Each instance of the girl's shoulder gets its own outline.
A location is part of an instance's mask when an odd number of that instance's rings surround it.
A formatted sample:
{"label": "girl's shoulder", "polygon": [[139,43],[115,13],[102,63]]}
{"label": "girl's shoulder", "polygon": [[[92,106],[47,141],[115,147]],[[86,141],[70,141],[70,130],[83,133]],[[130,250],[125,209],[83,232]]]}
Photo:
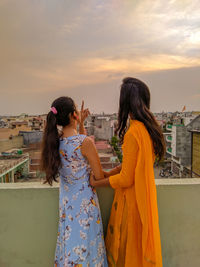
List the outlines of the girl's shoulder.
{"label": "girl's shoulder", "polygon": [[85,136],[82,137],[83,141],[82,143],[83,143],[82,147],[84,151],[84,149],[89,149],[95,145],[95,143],[93,139],[92,138],[85,135]]}
{"label": "girl's shoulder", "polygon": [[87,136],[82,134],[77,134],[77,135],[66,137],[64,137],[60,138],[59,146],[61,150],[62,149],[63,149],[71,151],[75,149],[76,151],[77,149],[82,147],[82,145],[87,138]]}
{"label": "girl's shoulder", "polygon": [[77,137],[80,142],[84,142],[83,141],[88,138],[87,135],[82,134],[78,134]]}
{"label": "girl's shoulder", "polygon": [[79,134],[75,135],[66,137],[62,137],[61,135],[60,139],[61,143],[63,141],[67,143],[72,142],[79,142],[84,140],[87,136],[83,134]]}

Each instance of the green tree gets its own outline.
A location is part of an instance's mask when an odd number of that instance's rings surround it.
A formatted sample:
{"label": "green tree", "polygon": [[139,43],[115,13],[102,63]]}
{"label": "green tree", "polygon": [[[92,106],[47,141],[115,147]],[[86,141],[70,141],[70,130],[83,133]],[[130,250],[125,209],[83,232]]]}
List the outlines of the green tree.
{"label": "green tree", "polygon": [[119,148],[119,138],[118,140],[117,136],[113,136],[111,140],[111,143],[110,143],[114,150],[120,162],[122,162],[122,154]]}

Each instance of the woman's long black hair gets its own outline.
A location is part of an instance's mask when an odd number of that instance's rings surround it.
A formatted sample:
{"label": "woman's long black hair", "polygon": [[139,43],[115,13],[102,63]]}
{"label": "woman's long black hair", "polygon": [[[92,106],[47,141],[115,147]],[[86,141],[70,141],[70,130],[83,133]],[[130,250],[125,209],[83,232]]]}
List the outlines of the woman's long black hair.
{"label": "woman's long black hair", "polygon": [[149,133],[152,140],[155,154],[159,161],[164,157],[165,151],[165,143],[162,131],[160,127],[154,117],[154,116],[150,110],[150,93],[149,89],[145,83],[135,78],[128,77],[123,79],[121,87],[120,96],[119,106],[118,121],[118,125],[116,131],[119,135],[121,142],[122,142],[127,129],[127,123],[129,116],[133,119],[140,121],[144,124],[146,128]]}
{"label": "woman's long black hair", "polygon": [[41,160],[41,170],[45,172],[46,176],[45,183],[49,183],[51,186],[53,181],[57,181],[56,178],[57,177],[59,168],[61,164],[61,159],[59,153],[59,138],[60,138],[57,126],[66,126],[70,124],[70,119],[69,115],[76,111],[75,103],[71,98],[67,97],[59,97],[52,103],[51,107],[55,108],[58,114],[54,114],[51,110],[47,115],[46,123],[45,128],[43,135],[42,147]]}

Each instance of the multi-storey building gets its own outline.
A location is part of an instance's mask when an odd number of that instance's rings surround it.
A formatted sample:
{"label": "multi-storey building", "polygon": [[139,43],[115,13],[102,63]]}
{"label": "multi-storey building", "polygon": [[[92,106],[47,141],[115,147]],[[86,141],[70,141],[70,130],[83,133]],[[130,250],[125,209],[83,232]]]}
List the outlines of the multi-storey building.
{"label": "multi-storey building", "polygon": [[116,118],[117,120],[116,114],[111,115],[107,115],[103,114],[103,115],[96,114],[92,114],[87,118],[85,123],[85,127],[89,136],[95,136],[95,139],[100,140],[111,140],[112,136],[113,137],[116,124]]}
{"label": "multi-storey building", "polygon": [[191,165],[191,174],[192,178],[193,176],[197,177],[196,176],[200,177],[200,130],[193,130],[191,131],[192,135],[192,149],[191,158],[192,156]]}
{"label": "multi-storey building", "polygon": [[191,131],[194,130],[200,130],[200,115],[196,117],[186,126],[183,124],[175,124],[177,125],[168,124],[166,128],[168,132],[166,133],[165,134],[166,138],[167,154],[170,155],[171,159],[171,169],[176,176],[181,177],[186,177],[191,176],[191,170],[192,150],[193,148],[194,150],[196,145],[192,148],[192,136]]}

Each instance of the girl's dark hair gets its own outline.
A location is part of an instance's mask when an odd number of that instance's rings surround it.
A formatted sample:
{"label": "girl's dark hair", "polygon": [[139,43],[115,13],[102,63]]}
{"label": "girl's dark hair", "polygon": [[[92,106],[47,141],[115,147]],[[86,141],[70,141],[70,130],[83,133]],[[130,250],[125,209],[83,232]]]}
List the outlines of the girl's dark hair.
{"label": "girl's dark hair", "polygon": [[121,142],[122,142],[127,129],[127,123],[129,115],[133,119],[140,121],[144,124],[146,128],[149,133],[152,140],[155,154],[159,161],[164,157],[165,151],[165,143],[162,131],[150,110],[150,93],[149,89],[145,83],[135,78],[128,77],[123,79],[121,87],[120,96],[119,106],[118,121],[118,125],[116,131],[116,135],[118,132]]}
{"label": "girl's dark hair", "polygon": [[51,111],[47,114],[46,123],[43,135],[42,147],[41,160],[41,168],[46,174],[46,180],[43,182],[52,185],[53,180],[57,182],[56,177],[57,177],[59,168],[61,164],[61,159],[59,153],[59,138],[60,138],[57,126],[66,126],[70,124],[70,119],[69,115],[76,111],[75,103],[71,98],[67,97],[59,97],[52,103],[51,107],[55,108],[58,114],[55,114]]}

